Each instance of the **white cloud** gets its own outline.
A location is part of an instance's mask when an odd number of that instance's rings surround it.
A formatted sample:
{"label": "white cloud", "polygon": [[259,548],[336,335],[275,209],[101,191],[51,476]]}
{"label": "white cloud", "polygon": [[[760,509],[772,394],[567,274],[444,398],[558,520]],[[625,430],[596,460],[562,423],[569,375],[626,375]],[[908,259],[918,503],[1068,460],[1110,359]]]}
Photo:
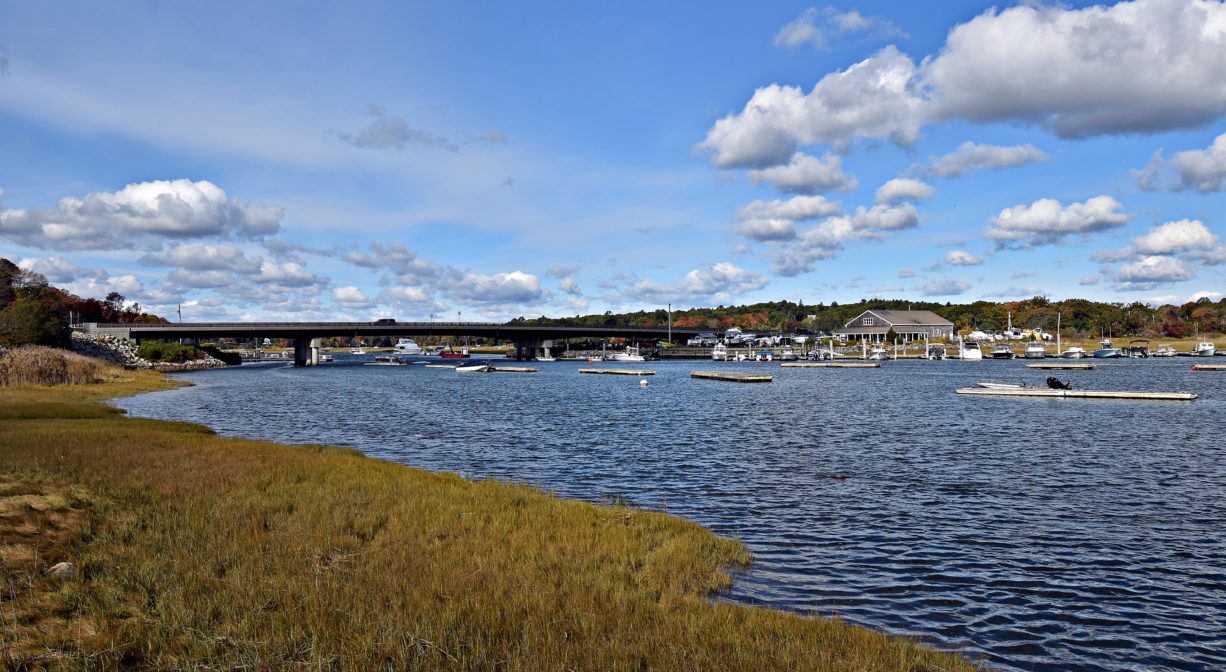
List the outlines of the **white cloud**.
{"label": "white cloud", "polygon": [[454,152],[459,149],[454,143],[445,137],[414,128],[404,119],[388,114],[386,109],[378,105],[371,105],[366,112],[375,118],[368,125],[353,133],[339,132],[334,133],[342,141],[355,147],[366,149],[393,149],[400,152],[410,148],[442,149]]}
{"label": "white cloud", "polygon": [[962,250],[949,250],[946,254],[944,259],[945,263],[954,266],[970,266],[982,264],[985,260],[985,256],[977,256]]}
{"label": "white cloud", "polygon": [[429,292],[418,287],[397,286],[384,289],[375,297],[378,303],[390,305],[400,309],[422,313],[429,313],[440,312],[447,309],[447,305],[435,300]]}
{"label": "white cloud", "polygon": [[967,141],[961,144],[954,152],[934,159],[927,172],[933,176],[945,178],[957,177],[970,172],[999,169],[1019,166],[1047,159],[1047,154],[1030,144],[1013,146],[982,145]]}
{"label": "white cloud", "polygon": [[713,163],[720,167],[764,168],[785,163],[800,146],[818,143],[841,147],[859,138],[887,138],[900,144],[912,144],[919,134],[922,101],[912,90],[915,66],[911,59],[889,45],[871,57],[845,70],[825,75],[807,95],[798,87],[773,84],[757,89],[740,113],[727,116],[716,122],[698,148],[711,153]]}
{"label": "white cloud", "polygon": [[342,309],[349,310],[367,310],[374,307],[374,304],[359,288],[352,286],[332,288],[331,292],[332,298]]}
{"label": "white cloud", "polygon": [[1080,279],[1079,284],[1082,286],[1093,286],[1098,284],[1101,280],[1101,275],[1094,275],[1092,276],[1085,276]]}
{"label": "white cloud", "polygon": [[758,219],[785,219],[795,221],[800,221],[838,214],[841,210],[840,203],[827,200],[821,196],[797,196],[787,200],[774,199],[770,201],[756,200],[743,207],[737,215],[739,220],[746,221]]}
{"label": "white cloud", "polygon": [[894,178],[883,184],[876,192],[876,201],[880,204],[886,204],[906,200],[925,200],[932,197],[934,191],[931,186],[919,180],[908,178]]}
{"label": "white cloud", "polygon": [[1138,261],[1121,267],[1116,277],[1116,288],[1123,290],[1150,290],[1160,285],[1191,279],[1193,275],[1183,262],[1176,258],[1167,256],[1153,255],[1144,257]]}
{"label": "white cloud", "polygon": [[1159,181],[1163,167],[1165,163],[1162,150],[1156,150],[1152,155],[1144,168],[1132,171],[1134,178],[1139,189],[1147,192],[1160,190]]}
{"label": "white cloud", "polygon": [[919,214],[914,205],[909,202],[896,205],[875,205],[870,208],[858,207],[853,217],[853,221],[857,228],[864,230],[898,230],[916,227],[919,222]]}
{"label": "white cloud", "polygon": [[857,228],[850,217],[833,217],[810,229],[801,234],[795,243],[782,251],[775,257],[773,271],[782,276],[793,276],[812,271],[817,261],[833,258],[847,240],[868,237],[868,233]]}
{"label": "white cloud", "polygon": [[104,279],[107,275],[103,268],[87,269],[59,256],[54,256],[45,258],[30,258],[18,260],[17,265],[24,270],[30,271],[41,274],[52,284],[63,284],[85,278]]}
{"label": "white cloud", "polygon": [[859,184],[857,179],[843,170],[841,160],[837,155],[829,153],[820,159],[809,154],[795,153],[786,164],[750,171],[749,176],[754,185],[769,182],[779,191],[786,193],[811,194],[835,190],[846,191],[858,188]]}
{"label": "white cloud", "polygon": [[817,49],[825,49],[829,38],[834,33],[844,33],[872,31],[883,36],[903,35],[902,31],[886,20],[874,17],[867,17],[854,9],[843,12],[831,7],[820,9],[810,7],[795,19],[784,26],[774,37],[773,42],[775,46],[791,49],[799,47],[807,44]]}
{"label": "white cloud", "polygon": [[1179,152],[1172,156],[1169,162],[1179,176],[1180,188],[1195,190],[1202,193],[1219,192],[1223,187],[1223,182],[1226,177],[1226,133],[1217,136],[1211,146],[1204,150],[1192,150]]}
{"label": "white cloud", "polygon": [[649,280],[641,280],[629,289],[630,296],[642,301],[656,303],[728,304],[739,295],[765,287],[769,282],[767,278],[756,272],[738,267],[730,263],[720,262],[703,269],[694,269],[688,272],[680,282],[670,283],[659,283]]}
{"label": "white cloud", "polygon": [[1205,298],[1214,301],[1219,300],[1225,296],[1221,291],[1197,291],[1190,297],[1190,301],[1195,302],[1202,298]]}
{"label": "white cloud", "polygon": [[1000,11],[994,8],[951,30],[941,51],[919,66],[892,45],[847,69],[826,74],[807,95],[800,87],[774,84],[757,89],[741,111],[716,121],[699,146],[719,168],[763,168],[784,163],[799,147],[819,143],[839,148],[861,139],[886,139],[901,145],[912,145],[926,123],[959,119],[980,122],[1019,122],[1040,124],[1064,138],[1131,133],[1150,133],[1202,125],[1226,113],[1226,87],[1220,86],[1221,72],[1226,71],[1226,5],[1212,0],[1141,0],[1084,8],[1023,4]]}
{"label": "white cloud", "polygon": [[582,291],[576,280],[570,277],[564,277],[559,283],[559,289],[565,293],[574,296],[582,296]]}
{"label": "white cloud", "polygon": [[176,269],[166,276],[167,281],[180,288],[202,289],[215,288],[225,288],[234,286],[236,282],[235,276],[230,272],[218,270],[206,270]]}
{"label": "white cloud", "polygon": [[120,191],[91,193],[82,198],[65,197],[54,208],[21,210],[11,209],[0,210],[0,235],[21,244],[38,248],[113,250],[160,246],[163,239],[220,238],[257,238],[278,232],[283,214],[280,208],[263,206],[229,198],[223,190],[210,182],[181,179],[130,184]]}
{"label": "white cloud", "polygon": [[201,271],[210,271],[223,270],[246,274],[259,273],[262,261],[261,257],[249,257],[242,249],[228,245],[219,245],[200,243],[189,243],[174,246],[165,251],[147,254],[140,259],[141,263],[156,266],[170,266],[182,269]]}
{"label": "white cloud", "polygon": [[419,258],[416,252],[408,248],[404,244],[395,242],[386,244],[372,241],[368,247],[371,253],[367,254],[352,250],[343,256],[343,260],[360,267],[381,270],[387,270],[397,275],[402,284],[411,285],[434,281],[444,277],[459,278],[459,274],[453,270]]}
{"label": "white cloud", "polygon": [[907,268],[899,269],[898,277],[903,279],[907,279],[916,277],[917,273],[914,269]]}
{"label": "white cloud", "polygon": [[925,296],[952,296],[961,294],[971,288],[971,284],[962,280],[949,277],[931,280],[920,287],[921,294]]}
{"label": "white cloud", "polygon": [[459,301],[482,305],[523,304],[537,303],[547,297],[548,291],[541,288],[539,277],[516,270],[509,273],[500,273],[493,275],[486,275],[471,273],[465,275],[453,285],[449,285],[446,289],[450,298]]}
{"label": "white cloud", "polygon": [[303,287],[322,284],[322,280],[306,270],[302,265],[296,262],[282,262],[262,261],[258,273],[248,277],[255,282],[265,284],[271,284],[286,287]]}
{"label": "white cloud", "polygon": [[753,219],[740,222],[733,226],[733,231],[738,234],[757,241],[763,242],[789,240],[795,238],[796,230],[793,221],[788,219]]}
{"label": "white cloud", "polygon": [[1154,228],[1147,234],[1133,240],[1133,246],[1138,253],[1147,255],[1170,254],[1195,250],[1211,250],[1220,244],[1220,239],[1198,220],[1184,219],[1165,223]]}
{"label": "white cloud", "polygon": [[1041,199],[1028,206],[1020,205],[1004,210],[998,215],[990,219],[985,234],[1000,246],[1014,245],[1025,248],[1062,242],[1069,235],[1084,235],[1120,227],[1131,221],[1133,215],[1117,212],[1123,206],[1112,197],[1103,195],[1089,199],[1083,203],[1074,203],[1064,206],[1054,199]]}

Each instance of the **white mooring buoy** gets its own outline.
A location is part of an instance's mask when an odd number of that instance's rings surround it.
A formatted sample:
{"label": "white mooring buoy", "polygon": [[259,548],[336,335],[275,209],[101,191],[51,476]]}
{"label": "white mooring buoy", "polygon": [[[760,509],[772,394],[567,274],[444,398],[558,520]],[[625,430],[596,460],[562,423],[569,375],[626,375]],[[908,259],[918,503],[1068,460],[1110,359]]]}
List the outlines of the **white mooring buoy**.
{"label": "white mooring buoy", "polygon": [[642,388],[648,387],[649,383],[646,379],[640,379],[639,385]]}

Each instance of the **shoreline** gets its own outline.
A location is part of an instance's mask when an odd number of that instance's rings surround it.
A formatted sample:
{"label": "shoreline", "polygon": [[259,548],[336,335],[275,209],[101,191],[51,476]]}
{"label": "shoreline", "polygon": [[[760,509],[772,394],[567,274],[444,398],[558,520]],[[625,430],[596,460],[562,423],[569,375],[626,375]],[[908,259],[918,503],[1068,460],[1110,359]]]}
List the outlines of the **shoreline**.
{"label": "shoreline", "polygon": [[[165,643],[144,640],[144,664],[157,667],[171,660],[233,664],[247,656],[283,664],[287,633],[267,630],[267,620],[300,634],[311,633],[310,661],[336,660],[344,670],[382,661],[456,669],[485,668],[512,661],[507,669],[656,667],[664,668],[787,669],[978,669],[960,657],[838,621],[710,600],[751,560],[738,541],[720,538],[692,521],[649,511],[560,499],[536,488],[493,481],[475,481],[386,462],[346,449],[219,438],[203,425],[129,418],[101,401],[188,384],[157,373],[123,372],[121,381],[79,387],[0,389],[0,439],[11,448],[0,452],[1,493],[15,488],[86,491],[60,513],[90,521],[86,533],[35,557],[17,609],[63,599],[77,605],[50,634],[10,633],[6,640],[27,643],[25,655],[68,648],[55,655],[79,661],[136,627],[168,628]],[[62,580],[42,574],[64,556],[84,570],[79,579]],[[73,645],[64,630],[85,623],[96,634]],[[400,633],[399,643],[369,640],[369,629]],[[147,587],[183,585],[175,597]],[[177,560],[168,568],[156,560],[165,554]],[[268,617],[252,620],[246,606]]]}

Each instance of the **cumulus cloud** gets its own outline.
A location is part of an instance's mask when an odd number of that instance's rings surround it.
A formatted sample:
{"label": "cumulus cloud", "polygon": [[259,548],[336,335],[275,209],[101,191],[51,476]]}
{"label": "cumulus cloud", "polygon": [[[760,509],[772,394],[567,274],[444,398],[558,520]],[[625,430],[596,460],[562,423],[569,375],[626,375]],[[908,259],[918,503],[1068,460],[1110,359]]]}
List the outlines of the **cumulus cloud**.
{"label": "cumulus cloud", "polygon": [[86,278],[103,279],[108,276],[103,268],[87,269],[59,256],[53,256],[44,258],[31,258],[18,260],[17,265],[24,270],[30,271],[41,274],[50,282],[54,284],[63,284]]}
{"label": "cumulus cloud", "polygon": [[919,180],[908,178],[894,178],[883,184],[876,192],[876,201],[880,204],[887,204],[907,200],[925,200],[932,197],[934,191],[931,186]]}
{"label": "cumulus cloud", "polygon": [[978,256],[962,250],[949,250],[944,257],[944,262],[952,266],[970,266],[982,264],[985,260],[984,256]]}
{"label": "cumulus cloud", "polygon": [[830,38],[833,34],[871,31],[881,36],[906,35],[899,28],[887,20],[875,17],[866,17],[854,8],[845,12],[832,7],[827,7],[820,10],[811,6],[795,19],[784,26],[774,37],[773,42],[775,46],[792,49],[805,45],[818,49],[826,49]]}
{"label": "cumulus cloud", "polygon": [[169,266],[196,271],[229,271],[245,274],[258,273],[263,260],[259,257],[250,257],[241,249],[230,245],[195,243],[175,245],[166,251],[146,254],[140,259],[141,263],[153,266]]}
{"label": "cumulus cloud", "polygon": [[1157,191],[1161,188],[1159,183],[1165,162],[1162,150],[1157,150],[1152,155],[1144,168],[1132,171],[1134,178],[1139,189],[1148,192]]}
{"label": "cumulus cloud", "polygon": [[996,241],[999,247],[1013,246],[1027,248],[1062,242],[1068,235],[1086,235],[1119,227],[1130,222],[1134,215],[1118,212],[1122,205],[1112,197],[1104,195],[1092,198],[1083,203],[1072,203],[1066,206],[1053,199],[1041,199],[1029,205],[1020,205],[1004,210],[998,215],[990,219],[984,235]]}
{"label": "cumulus cloud", "polygon": [[1011,146],[982,145],[967,141],[961,144],[954,152],[934,159],[927,173],[935,177],[948,178],[957,177],[971,172],[1000,169],[1019,166],[1047,159],[1047,154],[1030,144]]}
{"label": "cumulus cloud", "polygon": [[916,67],[912,60],[890,45],[872,56],[844,70],[825,75],[807,95],[799,87],[774,84],[757,89],[740,113],[729,115],[716,122],[697,149],[710,153],[713,164],[726,168],[766,168],[787,162],[799,146],[817,143],[840,147],[860,138],[887,138],[900,144],[911,144],[918,137],[922,116],[922,101],[913,90]]}
{"label": "cumulus cloud", "polygon": [[893,205],[875,205],[870,208],[858,206],[853,217],[853,221],[857,229],[878,231],[885,230],[898,230],[912,228],[919,224],[919,213],[913,204],[908,203]]}
{"label": "cumulus cloud", "polygon": [[550,276],[561,279],[571,276],[580,269],[576,266],[562,266],[560,265],[551,267],[547,272]]}
{"label": "cumulus cloud", "polygon": [[898,271],[898,277],[903,279],[907,279],[916,277],[917,273],[914,269],[907,268],[903,268]]}
{"label": "cumulus cloud", "polygon": [[384,289],[375,297],[378,303],[390,305],[403,310],[418,312],[440,312],[447,309],[447,305],[435,300],[429,292],[419,287],[398,286]]}
{"label": "cumulus cloud", "polygon": [[737,216],[740,221],[733,228],[734,232],[749,238],[760,241],[773,241],[790,240],[796,236],[795,222],[808,220],[835,214],[841,211],[841,206],[820,196],[799,196],[786,200],[755,200],[741,209]]}
{"label": "cumulus cloud", "polygon": [[563,277],[559,283],[559,290],[567,294],[574,296],[582,296],[582,291],[576,280],[570,277]]}
{"label": "cumulus cloud", "polygon": [[1102,280],[1101,275],[1094,275],[1092,276],[1085,276],[1080,279],[1079,284],[1082,286],[1093,286],[1098,284]]}
{"label": "cumulus cloud", "polygon": [[1129,291],[1147,291],[1159,286],[1192,278],[1192,273],[1180,259],[1167,256],[1154,255],[1144,257],[1133,263],[1122,266],[1116,277],[1116,289]]}
{"label": "cumulus cloud", "polygon": [[920,287],[921,294],[925,296],[952,296],[961,294],[971,288],[971,284],[965,281],[947,277],[931,280]]}
{"label": "cumulus cloud", "polygon": [[371,105],[366,112],[374,118],[369,124],[353,133],[345,132],[336,132],[336,136],[342,141],[355,147],[366,149],[393,149],[397,151],[413,148],[440,149],[451,151],[458,151],[458,146],[445,137],[414,128],[404,119],[389,114],[383,106]]}
{"label": "cumulus cloud", "polygon": [[346,310],[367,310],[373,308],[375,305],[359,288],[352,286],[332,288],[331,292],[332,298],[340,307]]}
{"label": "cumulus cloud", "polygon": [[296,262],[278,262],[265,260],[261,263],[258,273],[249,276],[252,281],[259,283],[276,285],[286,287],[303,287],[323,284],[322,279],[306,270],[302,265]]}
{"label": "cumulus cloud", "polygon": [[793,239],[796,235],[796,229],[792,220],[774,218],[776,219],[754,219],[737,223],[732,227],[735,233],[760,242],[780,241]]}
{"label": "cumulus cloud", "polygon": [[1218,236],[1213,233],[1200,221],[1184,219],[1165,223],[1154,228],[1146,234],[1133,240],[1133,246],[1137,252],[1147,255],[1171,254],[1196,250],[1210,250],[1221,244]]}
{"label": "cumulus cloud", "polygon": [[774,260],[773,269],[777,274],[789,277],[812,271],[817,261],[834,258],[848,240],[883,238],[883,232],[911,228],[918,225],[919,215],[913,204],[905,203],[898,205],[877,205],[870,208],[859,206],[853,214],[829,218],[797,235],[795,241],[777,254]]}
{"label": "cumulus cloud", "polygon": [[786,193],[813,194],[831,191],[847,191],[857,189],[859,185],[857,178],[843,171],[840,157],[829,153],[820,159],[811,155],[798,153],[793,155],[786,164],[750,171],[749,176],[753,184],[770,183],[776,190]]}
{"label": "cumulus cloud", "polygon": [[116,192],[95,192],[81,198],[67,197],[50,209],[0,209],[0,236],[30,247],[85,250],[120,250],[146,246],[156,248],[166,239],[217,238],[254,239],[279,232],[283,210],[229,198],[223,190],[209,181],[171,180],[130,184]]}
{"label": "cumulus cloud", "polygon": [[342,257],[345,261],[360,267],[378,270],[386,270],[396,275],[401,283],[409,285],[433,281],[446,277],[458,278],[459,274],[453,270],[419,258],[416,252],[408,248],[404,244],[395,242],[386,244],[373,242],[368,245],[369,253],[361,253],[355,249],[348,252]]}
{"label": "cumulus cloud", "polygon": [[543,289],[537,276],[516,270],[509,273],[500,273],[493,275],[485,275],[473,273],[466,274],[457,282],[446,289],[451,299],[480,305],[521,304],[534,304],[548,297],[548,291]]}
{"label": "cumulus cloud", "polygon": [[1210,0],[1141,0],[1080,8],[1026,4],[999,10],[994,8],[951,30],[942,49],[920,66],[892,45],[847,69],[826,74],[807,94],[798,86],[773,84],[757,89],[741,111],[717,120],[697,148],[708,152],[714,165],[725,168],[764,168],[785,163],[799,147],[819,143],[839,148],[861,139],[885,139],[901,145],[913,145],[924,125],[941,120],[1036,123],[1067,139],[1109,134],[1150,133],[1202,125],[1226,113],[1226,88],[1218,85],[1226,66],[1226,5]]}
{"label": "cumulus cloud", "polygon": [[1197,191],[1201,193],[1220,192],[1223,187],[1223,182],[1226,177],[1226,133],[1217,136],[1211,146],[1203,150],[1191,150],[1179,152],[1172,156],[1169,163],[1178,175],[1180,188]]}
{"label": "cumulus cloud", "polygon": [[720,262],[703,269],[694,269],[688,272],[680,282],[658,283],[651,280],[642,280],[632,286],[629,291],[630,295],[641,301],[656,303],[692,303],[697,304],[730,303],[739,295],[765,287],[770,282],[767,278],[756,272],[738,267],[730,263]]}

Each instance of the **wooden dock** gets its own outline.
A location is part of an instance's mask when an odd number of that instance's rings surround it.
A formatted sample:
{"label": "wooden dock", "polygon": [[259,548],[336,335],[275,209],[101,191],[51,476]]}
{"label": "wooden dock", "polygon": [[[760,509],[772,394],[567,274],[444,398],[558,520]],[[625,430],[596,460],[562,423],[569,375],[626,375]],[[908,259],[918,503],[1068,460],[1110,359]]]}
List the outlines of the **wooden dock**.
{"label": "wooden dock", "polygon": [[738,372],[716,371],[694,371],[690,373],[691,378],[737,382],[751,383],[760,382],[771,382],[773,379],[770,374],[762,374]]}
{"label": "wooden dock", "polygon": [[1190,367],[1194,371],[1226,371],[1226,365],[1210,364],[1197,364]]}
{"label": "wooden dock", "polygon": [[539,368],[508,366],[491,366],[490,372],[504,373],[535,373],[539,371]]}
{"label": "wooden dock", "polygon": [[585,368],[578,371],[583,374],[627,375],[625,376],[644,376],[655,375],[656,371],[652,370],[611,369],[613,368]]}
{"label": "wooden dock", "polygon": [[1095,368],[1095,364],[1091,363],[1057,362],[1039,363],[1027,364],[1026,368],[1030,369],[1047,370],[1090,370]]}
{"label": "wooden dock", "polygon": [[1081,399],[1161,400],[1188,401],[1196,399],[1199,395],[1188,392],[1147,392],[1092,390],[1066,390],[1043,388],[995,389],[975,387],[956,389],[957,394],[989,396],[1041,397],[1050,398]]}
{"label": "wooden dock", "polygon": [[790,362],[781,364],[782,367],[791,368],[881,368],[880,362]]}

